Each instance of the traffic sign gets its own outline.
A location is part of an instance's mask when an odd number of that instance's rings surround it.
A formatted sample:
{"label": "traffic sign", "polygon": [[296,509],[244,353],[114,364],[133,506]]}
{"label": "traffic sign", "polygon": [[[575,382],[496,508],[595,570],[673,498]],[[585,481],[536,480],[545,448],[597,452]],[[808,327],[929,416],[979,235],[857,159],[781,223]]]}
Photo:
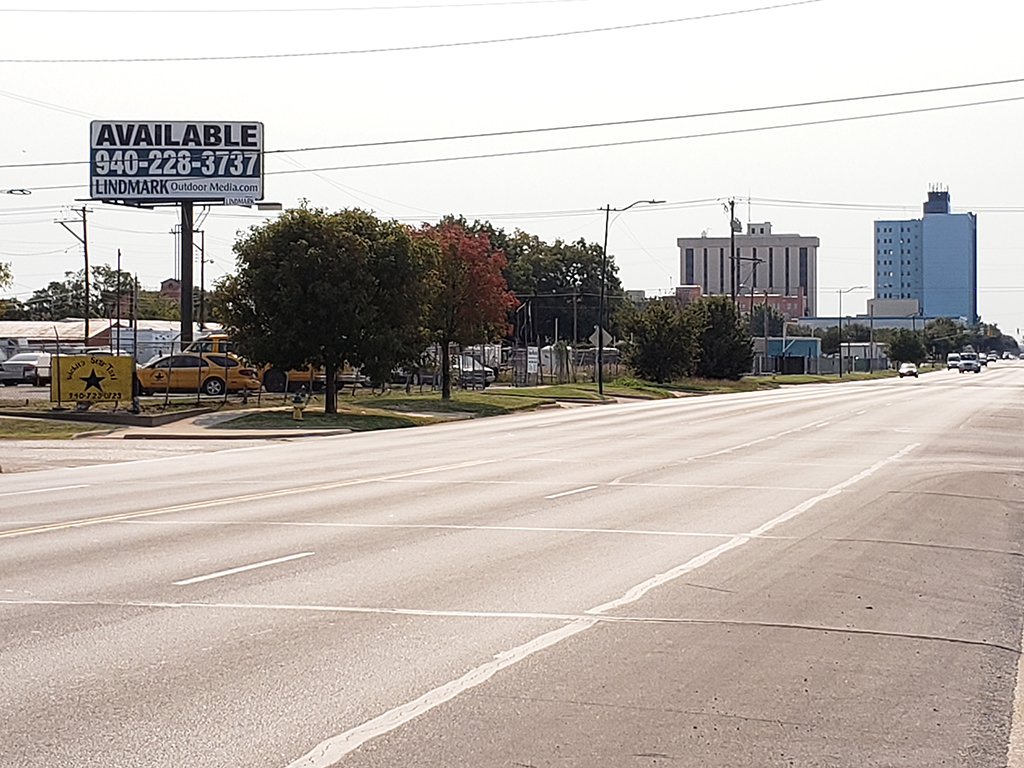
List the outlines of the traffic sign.
{"label": "traffic sign", "polygon": [[[600,337],[597,326],[595,326],[595,330],[589,337],[590,342],[596,347],[598,346],[607,347],[611,345],[613,341],[613,337],[606,331],[602,329],[600,331]],[[599,337],[601,340],[599,345]]]}

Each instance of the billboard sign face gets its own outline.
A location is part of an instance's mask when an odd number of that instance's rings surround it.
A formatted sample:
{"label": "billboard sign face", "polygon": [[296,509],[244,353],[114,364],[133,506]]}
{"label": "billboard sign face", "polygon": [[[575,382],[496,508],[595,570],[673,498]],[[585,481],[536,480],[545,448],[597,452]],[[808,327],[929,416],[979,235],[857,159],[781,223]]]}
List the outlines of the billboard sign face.
{"label": "billboard sign face", "polygon": [[263,198],[263,124],[259,122],[179,122],[93,121],[90,125],[90,195],[91,199],[142,202],[208,201],[239,205],[250,205]]}

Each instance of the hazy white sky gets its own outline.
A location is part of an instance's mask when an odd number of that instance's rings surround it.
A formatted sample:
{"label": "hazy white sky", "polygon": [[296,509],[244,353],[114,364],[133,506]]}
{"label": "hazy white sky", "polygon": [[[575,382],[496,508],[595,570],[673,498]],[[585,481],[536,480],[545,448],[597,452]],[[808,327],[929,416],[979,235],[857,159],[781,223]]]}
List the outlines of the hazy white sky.
{"label": "hazy white sky", "polygon": [[[626,287],[664,294],[680,281],[676,237],[728,233],[722,201],[735,196],[741,220],[771,221],[775,231],[819,236],[819,311],[835,314],[838,290],[865,284],[843,297],[843,313],[860,313],[871,294],[873,220],[919,217],[930,184],[948,186],[954,211],[978,213],[979,313],[1011,335],[1024,328],[1024,163],[1019,132],[1024,116],[1024,63],[1018,38],[1024,6],[1007,0],[790,0],[291,0],[127,2],[0,0],[0,190],[28,188],[31,196],[0,194],[0,261],[12,263],[19,298],[82,265],[81,246],[56,222],[88,195],[88,127],[91,119],[262,121],[267,150],[290,150],[685,116],[1013,80],[1021,82],[833,104],[504,136],[268,154],[264,197],[290,206],[302,199],[329,209],[360,206],[381,216],[419,224],[452,212],[552,239],[603,239],[603,206],[623,207],[640,198],[666,200],[656,208],[635,208],[614,220],[608,243]],[[150,287],[175,274],[174,209],[143,211],[89,203],[90,262],[114,264],[120,247],[124,266]],[[268,216],[242,208],[212,208],[205,220],[208,282],[232,269],[234,233]],[[417,161],[583,146],[591,148],[436,162]],[[967,104],[954,108],[842,121],[835,120]],[[77,164],[37,167],[12,165],[68,161]]]}

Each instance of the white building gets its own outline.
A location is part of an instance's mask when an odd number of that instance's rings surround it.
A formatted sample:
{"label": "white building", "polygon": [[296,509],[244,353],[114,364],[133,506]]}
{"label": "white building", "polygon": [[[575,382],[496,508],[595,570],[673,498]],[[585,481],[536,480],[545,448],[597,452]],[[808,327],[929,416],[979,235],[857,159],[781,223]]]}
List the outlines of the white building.
{"label": "white building", "polygon": [[740,295],[769,293],[781,296],[803,296],[806,302],[804,314],[813,317],[817,311],[817,252],[820,242],[818,237],[772,233],[770,222],[748,224],[746,233],[735,234],[735,259],[729,237],[715,237],[680,238],[676,240],[680,251],[680,281],[682,285],[699,285],[703,294]]}

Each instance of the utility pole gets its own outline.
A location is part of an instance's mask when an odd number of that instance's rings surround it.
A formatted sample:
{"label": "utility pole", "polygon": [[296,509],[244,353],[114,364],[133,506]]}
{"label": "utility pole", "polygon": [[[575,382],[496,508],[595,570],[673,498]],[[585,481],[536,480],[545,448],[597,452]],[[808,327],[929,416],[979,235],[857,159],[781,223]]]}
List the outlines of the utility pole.
{"label": "utility pole", "polygon": [[[82,244],[84,257],[84,284],[85,288],[84,305],[84,337],[83,342],[87,345],[90,335],[90,285],[87,227],[87,216],[88,210],[84,205],[81,210],[73,209],[74,213],[81,215],[82,232],[81,236],[69,227],[67,221],[61,220],[56,221]],[[74,223],[78,222],[77,218]]]}
{"label": "utility pole", "polygon": [[874,305],[869,301],[870,332],[869,341],[869,373],[873,373],[874,351],[875,347],[874,342]]}
{"label": "utility pole", "polygon": [[121,323],[121,250],[119,247],[117,255],[117,268],[116,291],[116,350],[115,354],[119,356],[121,353],[121,343],[120,339]]}
{"label": "utility pole", "polygon": [[201,239],[200,250],[200,291],[199,298],[200,302],[199,313],[199,329],[205,329],[206,312],[205,289],[205,230],[200,230]]}
{"label": "utility pole", "polygon": [[730,219],[729,225],[730,229],[730,262],[731,284],[731,298],[735,306],[737,296],[737,281],[736,279],[737,267],[735,241],[736,222],[735,217],[735,199],[730,199],[728,204]]}
{"label": "utility pole", "polygon": [[764,359],[765,365],[767,365],[768,359],[768,346],[769,340],[768,317],[768,290],[765,288],[764,295],[763,324],[764,338]]}
{"label": "utility pole", "polygon": [[838,310],[838,329],[839,351],[839,369],[838,367],[839,378],[842,378],[843,372],[843,359],[842,336],[842,300],[843,290],[838,290],[838,301],[839,305]]}
{"label": "utility pole", "polygon": [[180,343],[182,349],[193,340],[193,299],[192,295],[194,246],[193,241],[194,222],[193,213],[193,201],[184,199],[181,203],[181,251],[180,258],[181,268],[180,281],[181,285],[180,296]]}

